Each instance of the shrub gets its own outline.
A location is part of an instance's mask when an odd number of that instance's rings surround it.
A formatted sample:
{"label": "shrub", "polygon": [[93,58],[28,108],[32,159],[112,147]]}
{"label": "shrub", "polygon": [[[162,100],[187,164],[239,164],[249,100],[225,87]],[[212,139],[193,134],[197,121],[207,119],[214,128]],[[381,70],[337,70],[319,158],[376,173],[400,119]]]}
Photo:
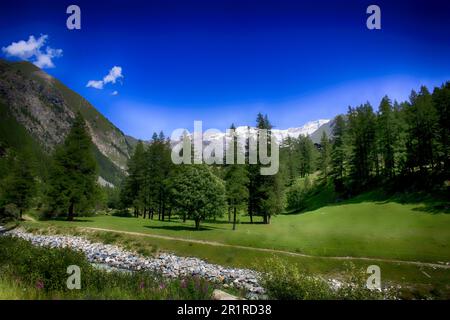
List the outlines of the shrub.
{"label": "shrub", "polygon": [[396,299],[396,294],[393,289],[373,290],[369,290],[366,286],[367,275],[365,270],[356,268],[353,264],[348,264],[340,288],[332,288],[329,282],[324,279],[301,270],[295,265],[290,264],[284,260],[272,258],[265,264],[262,279],[262,284],[270,298],[284,300],[317,300],[328,299],[351,300],[365,300]]}
{"label": "shrub", "polygon": [[364,269],[359,269],[352,263],[348,263],[342,281],[342,285],[336,290],[336,294],[339,299],[348,300],[372,300],[391,299],[395,299],[396,294],[393,289],[373,290],[369,290],[366,285],[368,275]]}
{"label": "shrub", "polygon": [[19,211],[16,205],[12,204],[8,204],[0,208],[0,222],[7,222],[12,221],[18,219],[19,215]]}
{"label": "shrub", "polygon": [[306,202],[308,195],[312,188],[311,183],[308,177],[300,178],[296,180],[292,186],[290,186],[286,193],[286,204],[288,210],[300,210],[306,208]]}
{"label": "shrub", "polygon": [[283,300],[307,300],[330,299],[332,296],[332,292],[326,281],[308,274],[300,271],[295,265],[291,265],[280,259],[274,258],[270,258],[265,265],[262,280],[262,286],[265,288],[269,298]]}

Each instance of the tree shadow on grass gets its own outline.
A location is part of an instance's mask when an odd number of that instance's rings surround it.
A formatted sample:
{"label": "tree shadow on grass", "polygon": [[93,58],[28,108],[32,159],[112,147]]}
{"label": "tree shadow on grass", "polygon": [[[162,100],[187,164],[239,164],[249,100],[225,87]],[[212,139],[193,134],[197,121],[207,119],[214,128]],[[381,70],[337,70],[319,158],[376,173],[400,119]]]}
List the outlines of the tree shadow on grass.
{"label": "tree shadow on grass", "polygon": [[246,221],[238,223],[241,224],[253,224],[255,225],[266,224],[262,221],[254,221],[253,223],[249,221]]}
{"label": "tree shadow on grass", "polygon": [[233,223],[225,220],[206,220],[203,222],[207,223],[216,224],[231,224]]}
{"label": "tree shadow on grass", "polygon": [[[323,207],[334,206],[338,206],[352,204],[358,204],[366,202],[371,202],[379,205],[384,204],[391,203],[419,205],[411,210],[415,211],[434,214],[450,214],[450,202],[444,193],[410,192],[387,193],[380,189],[374,189],[374,190],[363,193],[347,199],[336,197],[333,201],[332,198],[325,199],[328,201],[321,201],[320,194],[316,192],[311,194],[312,201],[305,202],[305,207],[297,210],[293,210],[283,213],[284,215],[301,214],[313,211]],[[315,195],[318,198],[314,199]]]}
{"label": "tree shadow on grass", "polygon": [[216,229],[211,227],[205,226],[200,226],[200,229],[195,229],[195,227],[193,226],[182,226],[179,225],[175,226],[144,226],[145,228],[154,229],[176,231],[206,231]]}
{"label": "tree shadow on grass", "polygon": [[425,205],[411,209],[414,211],[425,212],[433,214],[450,214],[450,205],[448,204],[425,204]]}
{"label": "tree shadow on grass", "polygon": [[50,219],[46,220],[48,221],[57,221],[74,222],[94,222],[94,220],[88,219],[87,219],[83,217],[77,218],[79,217],[74,217],[73,221],[68,221],[66,217],[58,217]]}

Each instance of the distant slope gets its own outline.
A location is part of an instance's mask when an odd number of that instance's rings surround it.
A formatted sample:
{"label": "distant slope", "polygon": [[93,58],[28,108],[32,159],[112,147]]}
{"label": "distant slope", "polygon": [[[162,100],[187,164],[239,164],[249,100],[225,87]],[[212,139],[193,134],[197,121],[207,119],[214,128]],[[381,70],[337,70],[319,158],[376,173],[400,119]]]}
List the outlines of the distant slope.
{"label": "distant slope", "polygon": [[327,135],[329,139],[330,138],[332,137],[332,132],[335,122],[334,118],[333,120],[321,125],[319,128],[312,133],[310,135],[311,140],[315,143],[320,144],[320,141],[323,133],[324,131]]}
{"label": "distant slope", "polygon": [[320,144],[320,141],[323,133],[324,131],[327,135],[330,140],[331,139],[333,138],[333,131],[336,121],[337,116],[342,116],[344,120],[347,120],[347,116],[344,114],[339,114],[341,115],[336,115],[333,119],[326,123],[322,125],[315,131],[310,135],[310,137],[314,143]]}
{"label": "distant slope", "polygon": [[[86,120],[95,148],[94,152],[98,163],[101,177],[111,183],[117,185],[123,176],[126,163],[135,142],[131,137],[127,137],[91,105],[88,101],[56,79],[47,74],[29,62],[8,62],[0,59],[0,99],[3,111],[15,119],[17,124],[22,126],[31,139],[38,143],[40,148],[46,153],[50,152],[55,146],[63,141],[71,126],[77,111],[80,111]],[[0,140],[15,139],[3,129]]]}
{"label": "distant slope", "polygon": [[0,99],[0,157],[4,155],[7,149],[13,149],[20,152],[25,152],[32,157],[35,162],[37,168],[41,173],[46,174],[49,161],[49,157],[43,150],[38,143],[26,130],[22,125],[17,122],[4,103]]}

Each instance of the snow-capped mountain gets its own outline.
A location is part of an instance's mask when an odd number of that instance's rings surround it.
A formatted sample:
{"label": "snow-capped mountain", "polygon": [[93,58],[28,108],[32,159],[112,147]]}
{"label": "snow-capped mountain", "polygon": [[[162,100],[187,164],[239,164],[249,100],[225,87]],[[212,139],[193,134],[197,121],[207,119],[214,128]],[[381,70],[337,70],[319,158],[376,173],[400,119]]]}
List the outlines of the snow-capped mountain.
{"label": "snow-capped mountain", "polygon": [[312,134],[317,130],[323,125],[329,122],[331,120],[325,119],[321,119],[317,120],[308,122],[302,126],[297,128],[289,128],[284,130],[280,129],[272,129],[273,134],[276,136],[278,142],[280,142],[288,137],[295,138],[299,137],[301,135],[307,136]]}
{"label": "snow-capped mountain", "polygon": [[[289,137],[293,138],[297,138],[301,135],[305,136],[309,136],[318,130],[322,126],[328,123],[331,120],[325,119],[321,119],[317,120],[308,122],[301,127],[297,127],[285,129],[271,129],[272,132],[276,138],[278,143],[280,143],[285,139]],[[206,130],[203,134],[203,143],[208,144],[213,141],[216,141],[225,137],[226,133],[217,131],[218,132],[213,132]],[[235,132],[238,137],[245,138],[251,135],[256,135],[256,128],[254,127],[240,126],[235,129]],[[230,138],[226,137],[226,141]]]}

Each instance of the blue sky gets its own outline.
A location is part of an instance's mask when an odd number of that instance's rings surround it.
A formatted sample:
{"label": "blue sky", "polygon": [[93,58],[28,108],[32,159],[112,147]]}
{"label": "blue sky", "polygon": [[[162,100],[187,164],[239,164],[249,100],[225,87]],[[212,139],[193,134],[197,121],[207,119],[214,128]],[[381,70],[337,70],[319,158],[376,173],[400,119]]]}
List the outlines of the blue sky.
{"label": "blue sky", "polygon": [[[450,79],[450,3],[446,1],[299,1],[232,0],[176,1],[26,1],[16,0],[0,2],[0,48],[6,48],[14,42],[27,41],[32,34],[37,41],[43,35],[47,35],[41,49],[43,58],[48,57],[47,47],[63,52],[50,51],[53,67],[46,66],[45,70],[85,97],[102,113],[126,133],[147,140],[154,131],[164,130],[167,134],[178,127],[192,129],[194,120],[202,120],[205,128],[226,129],[232,122],[238,125],[254,124],[257,111],[267,113],[276,128],[294,127],[319,118],[331,118],[352,106],[369,101],[376,107],[384,93],[398,100],[406,100],[411,90],[422,84],[432,87]],[[381,7],[382,30],[366,29],[366,7],[375,3]],[[81,30],[67,30],[66,25],[66,7],[75,3],[81,7]],[[101,81],[115,65],[121,68],[120,76],[104,83],[102,90],[86,86],[89,80]],[[2,50],[1,57],[13,60],[34,58],[15,57]]]}

